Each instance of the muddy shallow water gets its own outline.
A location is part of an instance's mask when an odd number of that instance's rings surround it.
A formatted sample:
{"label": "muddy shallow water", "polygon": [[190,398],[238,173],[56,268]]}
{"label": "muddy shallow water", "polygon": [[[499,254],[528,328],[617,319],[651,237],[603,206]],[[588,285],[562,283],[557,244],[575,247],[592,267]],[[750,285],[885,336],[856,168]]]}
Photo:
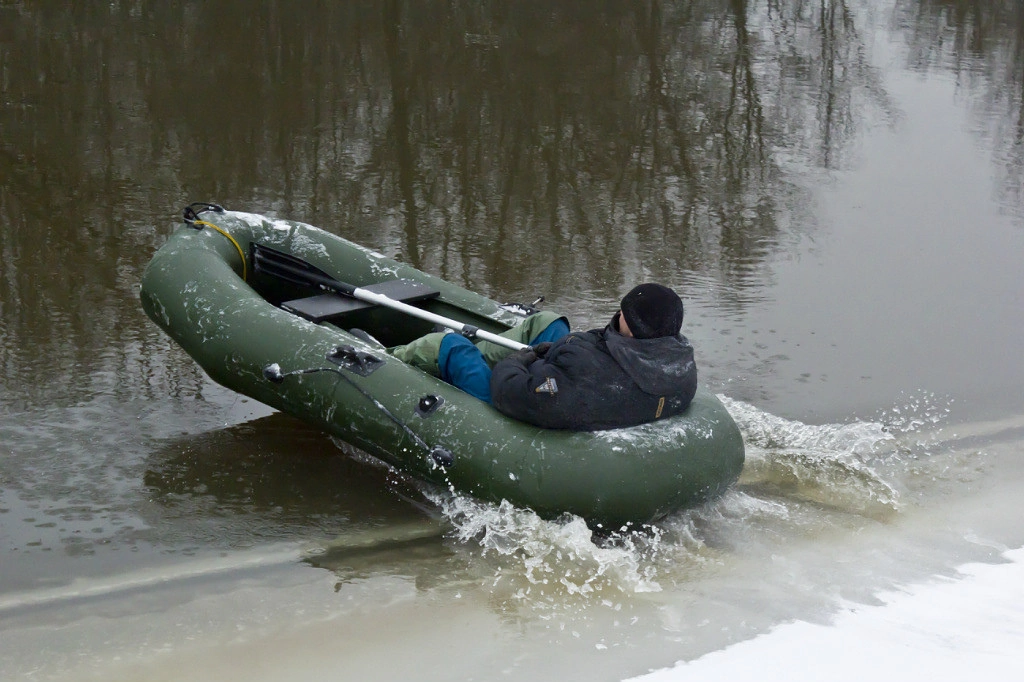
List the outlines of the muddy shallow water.
{"label": "muddy shallow water", "polygon": [[[128,3],[73,10],[0,3],[0,635],[0,678],[148,679],[620,679],[720,649],[795,618],[828,623],[842,599],[873,603],[881,591],[1024,545],[1019,499],[1024,472],[1024,284],[1018,265],[1024,254],[1021,11],[1017,4],[898,0],[891,3],[672,3],[544,8],[508,3],[315,3],[238,11],[172,3]],[[681,291],[703,381],[722,396],[744,431],[749,461],[739,484],[721,499],[646,528],[596,539],[580,518],[545,521],[515,507],[487,505],[407,480],[313,429],[215,385],[141,313],[136,293],[142,268],[194,199],[312,223],[500,300],[544,300],[582,329],[603,324],[623,292],[639,280],[663,280]]]}

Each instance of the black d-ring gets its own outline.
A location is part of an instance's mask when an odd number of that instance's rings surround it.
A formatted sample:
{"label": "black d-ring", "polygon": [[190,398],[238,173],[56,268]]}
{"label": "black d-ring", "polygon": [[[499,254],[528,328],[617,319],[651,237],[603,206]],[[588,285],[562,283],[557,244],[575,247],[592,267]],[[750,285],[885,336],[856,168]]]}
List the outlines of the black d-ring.
{"label": "black d-ring", "polygon": [[213,211],[217,213],[224,213],[224,208],[216,204],[203,202],[193,202],[184,208],[183,213],[184,220],[187,224],[191,225],[197,229],[202,229],[202,226],[196,227],[193,223],[199,218],[199,214],[208,211]]}

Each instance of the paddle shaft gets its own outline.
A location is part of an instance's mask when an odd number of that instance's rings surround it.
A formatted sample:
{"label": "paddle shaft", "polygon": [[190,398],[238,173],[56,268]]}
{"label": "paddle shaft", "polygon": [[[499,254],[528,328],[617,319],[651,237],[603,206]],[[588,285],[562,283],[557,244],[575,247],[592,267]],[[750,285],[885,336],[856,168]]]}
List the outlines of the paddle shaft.
{"label": "paddle shaft", "polygon": [[390,308],[455,330],[467,337],[483,340],[514,350],[522,350],[528,348],[529,346],[459,321],[429,312],[381,294],[354,287],[349,295],[360,300]]}
{"label": "paddle shaft", "polygon": [[350,284],[309,272],[299,270],[284,264],[275,264],[275,268],[288,270],[291,274],[304,278],[321,289],[385,307],[455,330],[470,338],[484,340],[516,351],[525,349],[529,346],[459,321],[429,312],[381,294],[363,289]]}

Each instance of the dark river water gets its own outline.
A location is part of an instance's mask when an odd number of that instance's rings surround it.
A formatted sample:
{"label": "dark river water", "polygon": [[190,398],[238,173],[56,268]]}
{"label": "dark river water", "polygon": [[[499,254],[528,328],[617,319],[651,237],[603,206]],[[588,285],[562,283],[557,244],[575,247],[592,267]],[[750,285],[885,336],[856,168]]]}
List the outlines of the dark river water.
{"label": "dark river water", "polygon": [[[1024,275],[1024,7],[1016,0],[505,2],[36,3],[0,0],[0,679],[620,679],[720,649],[795,618],[826,622],[842,599],[870,603],[880,591],[1024,545]],[[544,300],[582,329],[604,324],[624,292],[640,281],[662,281],[681,292],[702,381],[721,395],[743,429],[749,461],[738,485],[721,499],[634,533],[594,539],[581,519],[541,520],[530,512],[425,489],[303,424],[217,386],[142,313],[137,297],[141,272],[192,200],[307,222],[499,300]]]}

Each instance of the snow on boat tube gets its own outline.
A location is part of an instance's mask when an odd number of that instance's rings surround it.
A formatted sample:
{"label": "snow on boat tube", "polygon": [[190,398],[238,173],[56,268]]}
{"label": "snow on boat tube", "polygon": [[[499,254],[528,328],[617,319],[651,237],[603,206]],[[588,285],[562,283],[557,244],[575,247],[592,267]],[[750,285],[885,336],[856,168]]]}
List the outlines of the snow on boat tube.
{"label": "snow on boat tube", "polygon": [[720,494],[738,478],[744,463],[744,444],[737,426],[718,398],[702,386],[684,414],[637,427],[591,432],[541,429],[506,417],[487,404],[389,355],[382,347],[347,330],[363,329],[390,348],[432,331],[433,322],[324,290],[309,279],[310,272],[387,294],[422,310],[498,334],[521,321],[521,312],[309,225],[196,204],[186,209],[186,221],[155,254],[142,277],[141,299],[144,310],[219,384],[313,424],[414,477],[492,502],[507,500],[548,518],[569,512],[605,528],[652,521]]}

